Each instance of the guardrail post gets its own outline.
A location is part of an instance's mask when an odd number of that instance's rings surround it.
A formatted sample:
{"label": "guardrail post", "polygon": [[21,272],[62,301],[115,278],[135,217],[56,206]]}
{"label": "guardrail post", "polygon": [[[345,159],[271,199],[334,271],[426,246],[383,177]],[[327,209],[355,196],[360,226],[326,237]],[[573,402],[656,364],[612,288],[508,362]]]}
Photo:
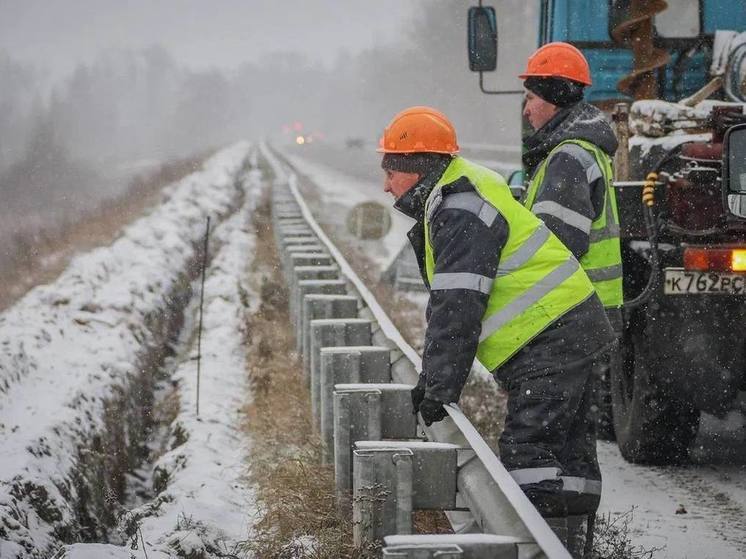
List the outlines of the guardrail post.
{"label": "guardrail post", "polygon": [[285,219],[302,219],[303,217],[297,204],[290,204],[286,202],[279,202],[275,207],[273,212],[273,216],[278,220]]}
{"label": "guardrail post", "polygon": [[302,237],[313,236],[314,234],[313,230],[308,226],[303,224],[295,224],[291,225],[278,225],[275,229],[276,240],[278,248],[283,247],[283,240],[288,237]]}
{"label": "guardrail post", "polygon": [[293,222],[285,223],[278,223],[276,229],[279,234],[278,237],[282,238],[290,236],[304,236],[313,235],[313,230],[302,220],[293,220]]}
{"label": "guardrail post", "polygon": [[334,426],[333,399],[334,385],[344,383],[388,383],[390,379],[390,351],[387,347],[377,346],[362,346],[360,347],[325,347],[320,350],[319,411],[319,417],[313,418],[319,423],[322,442],[322,463],[330,463],[333,457],[334,445]]}
{"label": "guardrail post", "polygon": [[456,507],[457,446],[444,443],[434,443],[411,441],[357,441],[353,454],[353,530],[354,546],[360,549],[380,541],[384,536],[397,533],[399,529],[411,532],[411,514],[413,510],[428,509],[450,510]]}
{"label": "guardrail post", "polygon": [[313,234],[313,230],[304,220],[300,219],[301,220],[293,220],[286,222],[279,220],[277,225],[280,236],[285,237],[293,233],[298,234],[295,236],[301,236]]}
{"label": "guardrail post", "polygon": [[[318,239],[310,229],[305,228],[299,231],[285,231],[289,227],[302,227],[299,225],[295,225],[291,226],[275,226],[273,230],[275,237],[275,244],[280,256],[281,264],[285,256],[284,247],[289,245],[289,239],[312,239],[314,244],[318,244]],[[312,241],[305,241],[297,244],[308,244]]]}
{"label": "guardrail post", "polygon": [[273,204],[273,216],[278,219],[284,218],[287,219],[291,219],[295,218],[300,219],[303,217],[297,202],[291,201],[287,198],[282,200],[276,200]]}
{"label": "guardrail post", "polygon": [[297,306],[295,294],[297,289],[297,282],[305,280],[332,280],[339,279],[339,268],[335,265],[327,266],[299,266],[294,268],[288,288],[288,297],[289,315],[291,318],[301,311]]}
{"label": "guardrail post", "polygon": [[357,318],[359,301],[357,297],[350,295],[327,295],[307,294],[303,300],[302,319],[302,325],[299,334],[301,341],[301,350],[303,361],[303,371],[305,375],[310,376],[310,321],[324,319],[336,319]]}
{"label": "guardrail post", "polygon": [[304,245],[316,245],[319,243],[319,239],[313,234],[293,235],[285,235],[280,233],[279,228],[274,228],[275,236],[275,241],[281,263],[284,263],[286,255],[285,252],[285,247],[293,245],[293,246]]}
{"label": "guardrail post", "polygon": [[412,534],[413,486],[413,455],[411,451],[407,450],[407,452],[396,454],[392,457],[396,470],[396,532],[399,534]]}
{"label": "guardrail post", "polygon": [[296,267],[318,266],[329,266],[335,264],[332,258],[328,253],[314,252],[296,252],[288,254],[287,259],[287,266],[285,273],[287,283],[292,286],[292,276],[293,272]]}
{"label": "guardrail post", "polygon": [[290,255],[298,253],[311,253],[328,254],[325,247],[318,243],[313,244],[289,245],[283,246],[283,253],[280,258],[283,270],[287,272],[291,271],[290,264]]}
{"label": "guardrail post", "polygon": [[426,548],[408,546],[399,548],[401,547],[384,548],[382,551],[382,558],[388,559],[465,559],[462,550],[458,545],[444,544],[437,546],[429,546]]}
{"label": "guardrail post", "polygon": [[320,366],[320,350],[324,347],[355,346],[371,346],[371,322],[365,319],[351,318],[343,319],[319,319],[310,321],[310,373],[307,378],[307,382],[310,386],[313,417],[318,417]]}
{"label": "guardrail post", "polygon": [[319,239],[314,235],[307,235],[303,236],[289,236],[283,237],[282,242],[283,251],[286,246],[297,245],[315,245],[319,243]]}
{"label": "guardrail post", "polygon": [[337,384],[334,388],[333,397],[333,441],[335,472],[335,483],[339,504],[343,504],[352,487],[352,455],[353,445],[356,441],[367,440],[374,441],[384,439],[414,439],[417,435],[417,418],[411,411],[411,385],[386,383],[382,384]]}
{"label": "guardrail post", "polygon": [[530,543],[513,537],[488,534],[448,534],[436,535],[419,534],[415,535],[392,535],[384,537],[384,547],[381,554],[385,558],[412,559],[440,559],[446,557],[452,557],[460,559],[517,559],[521,557],[537,557],[531,552],[535,551],[535,543]]}
{"label": "guardrail post", "polygon": [[275,225],[280,228],[307,225],[307,223],[302,216],[295,213],[285,211],[279,214],[273,215]]}
{"label": "guardrail post", "polygon": [[336,279],[330,279],[320,280],[315,279],[311,280],[301,280],[294,283],[294,291],[290,294],[293,301],[294,315],[293,317],[296,334],[296,348],[298,352],[302,351],[302,330],[304,322],[303,319],[303,303],[305,295],[314,294],[341,295],[347,294],[347,284],[344,280]]}

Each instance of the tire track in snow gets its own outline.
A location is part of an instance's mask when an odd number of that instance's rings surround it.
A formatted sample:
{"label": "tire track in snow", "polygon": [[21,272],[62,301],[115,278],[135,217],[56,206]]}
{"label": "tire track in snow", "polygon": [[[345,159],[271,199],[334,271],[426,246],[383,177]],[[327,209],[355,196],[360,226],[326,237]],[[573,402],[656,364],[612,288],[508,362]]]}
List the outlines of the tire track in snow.
{"label": "tire track in snow", "polygon": [[[693,506],[687,508],[689,516],[701,512],[702,518],[712,531],[722,537],[724,541],[732,543],[742,555],[746,557],[746,508],[743,501],[738,502],[724,491],[724,487],[716,487],[709,475],[703,475],[703,467],[696,467],[674,468],[663,470],[674,480],[680,482],[681,486],[689,490]],[[711,473],[717,476],[722,474],[719,468],[713,467]]]}

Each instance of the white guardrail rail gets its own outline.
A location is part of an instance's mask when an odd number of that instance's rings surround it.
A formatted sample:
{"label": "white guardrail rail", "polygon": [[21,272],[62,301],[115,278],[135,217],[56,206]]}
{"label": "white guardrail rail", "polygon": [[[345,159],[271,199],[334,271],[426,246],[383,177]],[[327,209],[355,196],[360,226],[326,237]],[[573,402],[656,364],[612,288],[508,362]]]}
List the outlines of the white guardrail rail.
{"label": "white guardrail rail", "polygon": [[[298,189],[296,174],[264,143],[260,150],[274,173],[272,204],[274,233],[289,290],[291,319],[296,323],[296,345],[303,358],[304,377],[310,388],[314,420],[324,443],[324,460],[334,464],[339,506],[352,508],[355,546],[362,547],[383,540],[382,557],[413,558],[568,558],[572,557],[467,418],[455,404],[446,407],[449,417],[427,428],[412,414],[409,391],[417,379],[422,359],[405,340],[363,282],[315,220]],[[456,533],[436,535],[412,534],[412,511],[428,509],[444,509]]]}

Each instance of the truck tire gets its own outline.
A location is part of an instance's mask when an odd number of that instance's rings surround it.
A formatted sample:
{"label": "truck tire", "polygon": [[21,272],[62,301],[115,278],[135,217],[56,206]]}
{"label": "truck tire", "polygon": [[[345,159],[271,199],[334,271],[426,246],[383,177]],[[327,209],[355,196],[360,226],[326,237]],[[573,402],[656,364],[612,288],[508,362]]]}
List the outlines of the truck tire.
{"label": "truck tire", "polygon": [[650,370],[651,360],[645,358],[650,344],[639,334],[645,329],[639,326],[625,332],[621,354],[611,371],[611,385],[612,407],[616,439],[622,455],[628,462],[652,464],[679,464],[688,460],[688,448],[696,435],[699,425],[700,412],[688,402],[676,399],[657,383]]}

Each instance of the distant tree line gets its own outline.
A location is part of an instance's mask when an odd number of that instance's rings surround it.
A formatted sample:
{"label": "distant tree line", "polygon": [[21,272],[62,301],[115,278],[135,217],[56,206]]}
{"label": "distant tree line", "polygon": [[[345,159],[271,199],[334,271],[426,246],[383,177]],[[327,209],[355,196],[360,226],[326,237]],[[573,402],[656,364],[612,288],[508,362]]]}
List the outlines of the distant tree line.
{"label": "distant tree line", "polygon": [[[389,118],[398,110],[411,104],[432,104],[453,116],[462,138],[478,141],[508,142],[516,140],[519,120],[514,101],[480,94],[474,75],[468,71],[466,48],[466,4],[433,1],[406,26],[397,42],[382,44],[358,54],[342,53],[331,67],[311,61],[301,53],[279,52],[254,63],[247,63],[231,71],[189,69],[173,58],[164,48],[157,46],[140,51],[113,51],[101,53],[92,64],[81,64],[65,79],[53,85],[51,92],[43,93],[44,77],[0,51],[0,207],[16,212],[80,206],[93,199],[116,193],[116,178],[143,160],[160,161],[242,139],[281,138],[284,124],[301,121],[306,131],[319,131],[329,138],[361,138],[373,142]],[[525,29],[501,23],[501,44],[531,48]],[[515,0],[508,1],[502,15],[512,14],[522,26],[533,25],[534,7]],[[500,59],[507,75],[516,74],[520,63],[504,53]]]}

